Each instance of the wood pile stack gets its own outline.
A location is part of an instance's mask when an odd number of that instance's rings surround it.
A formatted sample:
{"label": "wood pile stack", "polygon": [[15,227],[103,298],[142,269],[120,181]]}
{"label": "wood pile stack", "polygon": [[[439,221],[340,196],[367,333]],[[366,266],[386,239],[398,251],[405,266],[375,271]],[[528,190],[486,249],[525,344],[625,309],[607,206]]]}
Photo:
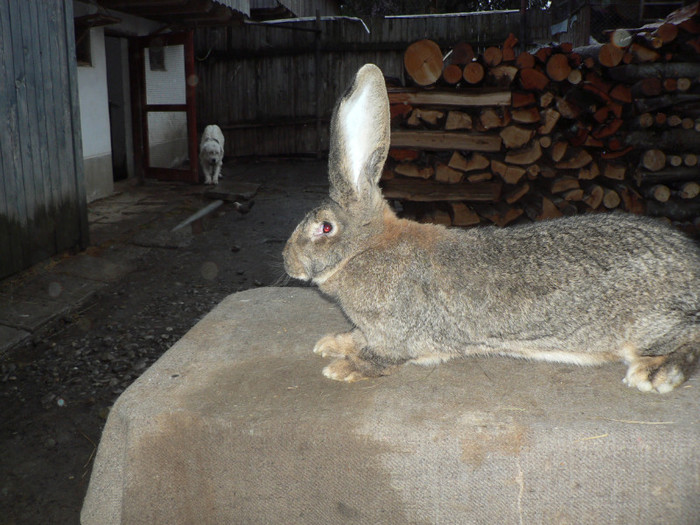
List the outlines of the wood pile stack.
{"label": "wood pile stack", "polygon": [[610,43],[574,49],[566,43],[515,54],[516,38],[511,34],[501,46],[488,48],[478,55],[467,42],[456,45],[445,57],[436,43],[424,39],[406,48],[404,64],[416,88],[389,88],[392,117],[392,148],[383,179],[385,196],[401,202],[406,211],[421,216],[424,220],[462,226],[491,222],[501,226],[520,221],[538,220],[564,215],[617,209],[662,216],[695,232],[700,227],[700,21],[698,3],[672,13],[663,23],[610,32]]}

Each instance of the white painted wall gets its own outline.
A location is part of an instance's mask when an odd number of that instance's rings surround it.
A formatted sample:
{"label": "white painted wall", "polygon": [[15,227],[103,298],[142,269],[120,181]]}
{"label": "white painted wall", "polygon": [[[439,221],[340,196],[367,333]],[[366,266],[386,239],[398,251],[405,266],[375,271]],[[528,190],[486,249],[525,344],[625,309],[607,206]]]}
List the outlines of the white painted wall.
{"label": "white painted wall", "polygon": [[104,34],[104,28],[94,28],[90,30],[92,66],[78,66],[78,81],[83,153],[84,158],[109,154],[111,150],[108,103]]}

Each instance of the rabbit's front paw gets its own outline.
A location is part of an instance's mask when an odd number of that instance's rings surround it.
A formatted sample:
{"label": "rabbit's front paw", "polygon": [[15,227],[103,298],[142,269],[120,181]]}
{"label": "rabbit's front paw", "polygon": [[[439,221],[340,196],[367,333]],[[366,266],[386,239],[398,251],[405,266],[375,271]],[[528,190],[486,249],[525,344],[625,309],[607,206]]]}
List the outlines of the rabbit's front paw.
{"label": "rabbit's front paw", "polygon": [[351,361],[344,359],[337,359],[323,369],[323,375],[328,378],[336,381],[353,382],[367,378],[354,367]]}
{"label": "rabbit's front paw", "polygon": [[345,357],[345,356],[358,353],[351,332],[333,335],[329,335],[325,336],[318,341],[314,347],[313,352],[322,356],[323,357]]}
{"label": "rabbit's front paw", "polygon": [[685,380],[684,373],[677,364],[669,363],[667,356],[657,356],[653,357],[644,357],[638,358],[633,362],[630,365],[623,381],[628,387],[635,387],[644,392],[648,392],[652,391],[660,393],[668,393]]}

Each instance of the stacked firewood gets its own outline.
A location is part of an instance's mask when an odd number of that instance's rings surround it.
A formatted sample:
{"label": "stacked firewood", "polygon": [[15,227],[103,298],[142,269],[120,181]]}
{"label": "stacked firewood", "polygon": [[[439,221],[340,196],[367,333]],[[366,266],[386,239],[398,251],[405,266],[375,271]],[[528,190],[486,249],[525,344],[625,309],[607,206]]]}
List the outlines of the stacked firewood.
{"label": "stacked firewood", "polygon": [[616,209],[665,217],[691,230],[700,228],[700,16],[697,4],[672,13],[665,21],[635,29],[610,31],[610,43],[574,49],[567,43],[516,54],[517,39],[511,34],[502,45],[476,53],[468,43],[457,44],[446,56],[432,40],[420,40],[407,48],[403,62],[415,88],[389,88],[392,119],[392,147],[383,178],[384,194],[424,220],[462,226],[491,222],[501,226],[516,222]]}

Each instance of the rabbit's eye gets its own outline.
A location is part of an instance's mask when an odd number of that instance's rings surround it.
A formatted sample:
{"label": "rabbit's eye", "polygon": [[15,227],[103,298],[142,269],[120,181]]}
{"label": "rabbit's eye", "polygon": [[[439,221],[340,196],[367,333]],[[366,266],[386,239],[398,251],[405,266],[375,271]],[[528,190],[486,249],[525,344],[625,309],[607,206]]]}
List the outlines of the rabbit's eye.
{"label": "rabbit's eye", "polygon": [[323,221],[321,228],[323,233],[326,234],[330,233],[333,229],[333,225],[331,223]]}

